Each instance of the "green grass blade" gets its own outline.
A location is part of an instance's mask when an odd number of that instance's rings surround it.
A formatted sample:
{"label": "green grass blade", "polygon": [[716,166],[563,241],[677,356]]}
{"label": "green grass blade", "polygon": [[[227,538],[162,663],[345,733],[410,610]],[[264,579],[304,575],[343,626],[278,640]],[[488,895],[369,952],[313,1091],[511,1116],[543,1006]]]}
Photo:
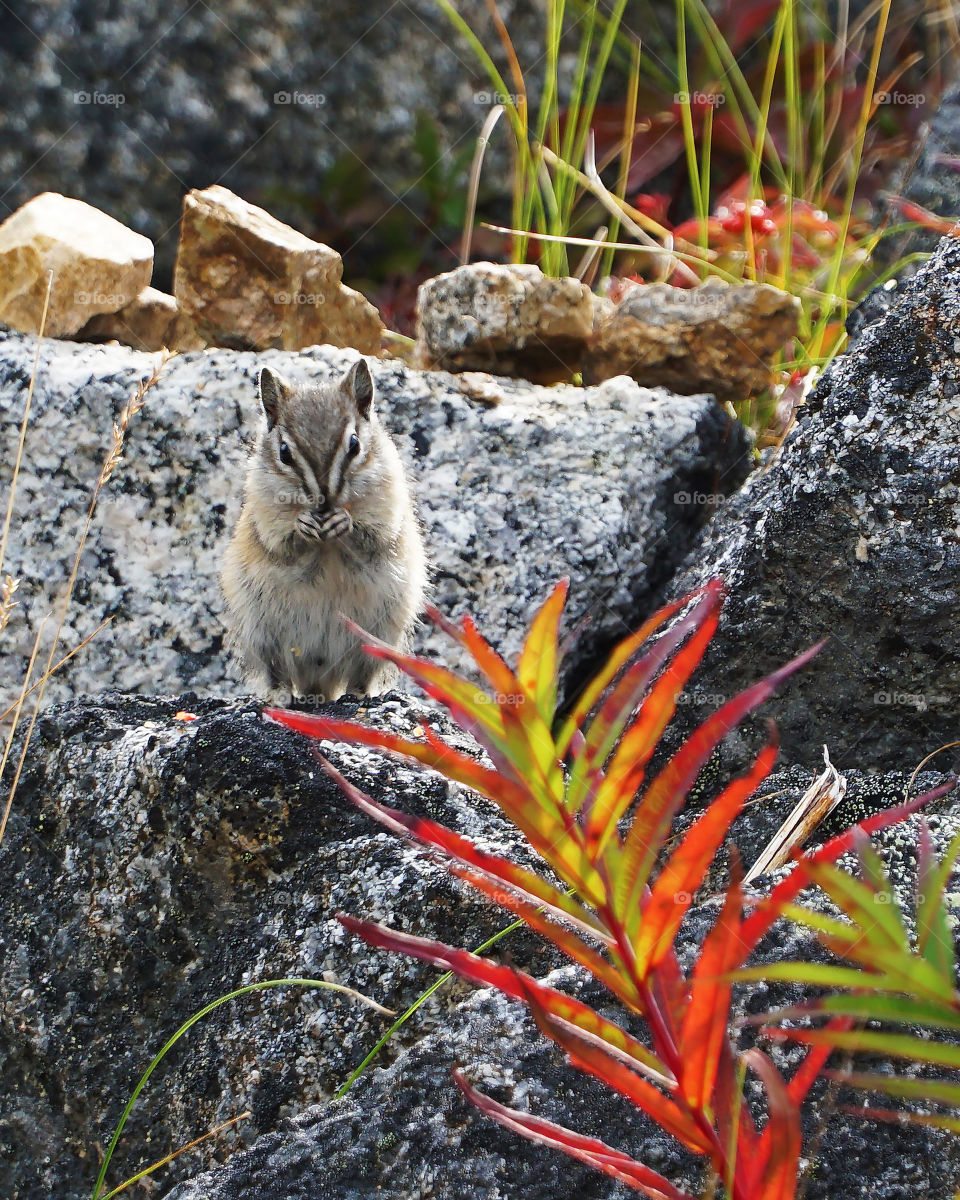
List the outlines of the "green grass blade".
{"label": "green grass blade", "polygon": [[264,981],[239,988],[216,999],[191,1016],[171,1037],[153,1059],[135,1087],[125,1107],[109,1144],[95,1183],[92,1200],[103,1200],[103,1190],[106,1174],[115,1150],[135,1103],[155,1070],[175,1044],[198,1022],[223,1004],[246,994],[281,987],[299,987],[334,991],[358,999],[383,1013],[391,1012],[369,998],[346,986],[322,980],[295,977]]}

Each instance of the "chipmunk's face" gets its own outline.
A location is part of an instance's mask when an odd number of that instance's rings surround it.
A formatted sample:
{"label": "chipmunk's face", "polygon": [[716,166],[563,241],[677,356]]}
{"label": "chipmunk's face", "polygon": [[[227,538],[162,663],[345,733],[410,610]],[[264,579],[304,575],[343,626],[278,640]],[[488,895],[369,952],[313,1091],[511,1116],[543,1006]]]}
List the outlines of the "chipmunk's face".
{"label": "chipmunk's face", "polygon": [[258,488],[262,495],[268,474],[275,489],[274,504],[295,514],[305,510],[329,512],[336,508],[349,508],[351,499],[362,489],[364,472],[372,457],[373,383],[367,364],[361,358],[337,384],[292,385],[267,366],[259,374],[259,394],[267,425],[258,442],[257,453],[263,476]]}

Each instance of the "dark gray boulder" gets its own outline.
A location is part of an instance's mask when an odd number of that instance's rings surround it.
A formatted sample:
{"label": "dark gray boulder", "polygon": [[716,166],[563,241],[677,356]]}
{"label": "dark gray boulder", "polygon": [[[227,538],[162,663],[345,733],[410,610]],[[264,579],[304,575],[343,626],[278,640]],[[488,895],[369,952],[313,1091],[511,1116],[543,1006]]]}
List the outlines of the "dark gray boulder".
{"label": "dark gray boulder", "polygon": [[[945,93],[936,107],[931,110],[920,131],[915,151],[897,173],[898,177],[894,184],[894,193],[942,218],[955,219],[960,215],[960,87],[953,86]],[[875,261],[882,265],[892,265],[907,255],[932,251],[941,235],[919,227],[882,239],[878,246]],[[902,223],[905,217],[896,201],[890,201],[889,221],[892,227]],[[909,263],[897,273],[903,278],[914,273],[917,268],[915,263]]]}
{"label": "dark gray boulder", "polygon": [[[457,376],[413,370],[396,361],[372,361],[379,412],[399,444],[420,510],[433,575],[433,601],[448,615],[470,610],[503,653],[515,654],[535,607],[563,574],[571,578],[570,616],[591,615],[591,628],[569,663],[573,673],[598,650],[623,636],[680,563],[706,516],[704,507],[682,503],[682,497],[707,490],[725,495],[740,484],[750,465],[745,431],[708,396],[678,397],[620,378],[591,389],[538,387],[518,381],[486,381],[500,399],[495,405],[471,399]],[[129,428],[123,457],[98,502],[62,644],[64,653],[109,617],[112,624],[50,681],[51,700],[111,688],[152,693],[190,689],[207,694],[238,694],[240,674],[224,649],[224,625],[218,575],[229,532],[239,511],[248,443],[258,418],[255,379],[265,362],[292,378],[341,376],[356,355],[329,347],[314,347],[304,353],[212,351],[178,356],[166,364]],[[158,358],[117,345],[43,344],[5,570],[21,580],[0,666],[0,713],[19,689],[40,623],[49,611],[58,612],[94,483],[111,443],[111,426],[140,380],[150,375]],[[0,439],[15,448],[35,353],[36,339],[9,333],[0,337]],[[417,648],[446,651],[446,639],[424,626]],[[15,455],[0,460],[0,491],[8,489]]]}
{"label": "dark gray boulder", "polygon": [[902,768],[958,737],[960,638],[958,580],[960,576],[960,242],[944,238],[931,260],[899,290],[894,304],[863,328],[851,349],[828,367],[779,455],[768,460],[707,527],[668,590],[677,596],[712,575],[721,575],[731,589],[718,636],[714,639],[687,709],[692,719],[821,638],[830,639],[818,658],[785,686],[775,708],[786,759],[816,767],[826,742],[838,767]]}
{"label": "dark gray boulder", "polygon": [[[253,1148],[171,1190],[169,1200],[409,1200],[492,1200],[522,1196],[530,1200],[621,1200],[638,1194],[553,1150],[536,1147],[481,1115],[461,1097],[450,1076],[450,1062],[459,1056],[474,1084],[504,1103],[559,1122],[631,1154],[695,1196],[702,1195],[702,1170],[679,1146],[605,1088],[562,1062],[556,1049],[541,1039],[533,1022],[497,993],[483,990],[463,1003],[443,1029],[402,1054],[390,1068],[376,1071],[340,1102],[310,1109],[259,1140]],[[822,1133],[816,1157],[807,1163],[802,1178],[804,1200],[892,1200],[949,1195],[960,1168],[960,1150],[952,1134],[903,1126],[882,1126],[837,1111],[820,1086],[811,1103],[806,1129],[808,1139]],[[569,971],[550,981],[569,989],[586,1002],[602,1007],[605,998]],[[858,1098],[845,1093],[841,1102],[857,1104]],[[782,947],[807,952],[808,943]]]}
{"label": "dark gray boulder", "polygon": [[[262,720],[254,703],[205,701],[189,695],[166,700],[107,695],[50,710],[39,724],[0,853],[5,896],[0,911],[0,1172],[9,1200],[89,1196],[103,1147],[139,1077],[161,1045],[195,1010],[236,987],[267,978],[311,977],[349,984],[393,1009],[405,1009],[434,978],[429,970],[400,958],[391,963],[349,937],[333,917],[337,909],[380,915],[408,929],[475,947],[509,921],[466,893],[444,869],[359,814],[320,770],[307,740]],[[225,1005],[188,1035],[138,1104],[110,1174],[114,1184],[215,1124],[248,1109],[252,1117],[226,1138],[227,1147],[246,1144],[286,1114],[333,1095],[390,1021],[352,1000],[317,991],[285,990],[254,995]],[[455,826],[502,853],[528,858],[517,836],[489,804],[440,779],[385,763],[379,756],[331,747],[331,757],[368,793]],[[372,720],[409,736],[426,717],[449,737],[449,724],[407,696],[381,700],[371,712]],[[511,953],[541,973],[556,961],[532,938],[512,936]],[[418,1035],[444,1022],[462,988],[441,993],[417,1023]],[[189,1167],[217,1160],[211,1145]],[[165,1179],[167,1187],[186,1170],[183,1162]]]}
{"label": "dark gray boulder", "polygon": [[[340,909],[471,949],[508,924],[507,915],[472,898],[430,857],[379,828],[353,808],[319,770],[309,742],[261,719],[255,702],[200,699],[189,695],[162,700],[111,694],[55,707],[39,723],[0,855],[5,890],[0,912],[0,1177],[9,1200],[77,1200],[89,1196],[103,1147],[148,1060],[183,1021],[213,999],[245,983],[296,975],[347,983],[395,1009],[405,1009],[437,976],[431,968],[371,949],[345,933],[333,916]],[[287,1200],[381,1195],[481,1200],[520,1194],[551,1200],[622,1194],[588,1170],[515,1138],[466,1107],[450,1084],[449,1066],[458,1060],[498,1096],[606,1138],[693,1187],[697,1170],[671,1142],[602,1089],[567,1068],[529,1025],[520,1008],[494,995],[449,985],[418,1012],[344,1102],[329,1102],[389,1022],[351,1001],[317,992],[277,991],[231,1001],[194,1028],[161,1066],[137,1104],[109,1173],[112,1185],[227,1119],[249,1110],[251,1118],[178,1159],[156,1177],[161,1196],[182,1181],[179,1200]],[[958,1142],[929,1131],[886,1129],[869,1171],[863,1162],[876,1131],[815,1103],[810,1128],[829,1122],[809,1197],[940,1195],[942,1179],[960,1166]],[[324,744],[331,758],[356,784],[378,799],[450,825],[488,848],[533,865],[519,837],[491,805],[431,775],[399,767],[369,752]],[[467,753],[475,744],[420,701],[393,693],[379,702],[341,702],[337,711],[410,736],[426,720]],[[734,833],[748,861],[777,826],[808,779],[793,769],[770,778]],[[493,949],[541,978],[560,964],[556,953],[520,931]],[[708,895],[720,878],[712,875],[680,945],[688,959],[717,912]],[[899,776],[882,784],[851,780],[852,817],[865,790],[877,806],[896,798]],[[766,950],[774,956],[818,954],[808,938],[783,930]],[[938,801],[936,843],[941,851],[958,826],[954,800]],[[618,1016],[594,987],[566,968],[559,981]],[[891,839],[892,859],[909,880],[909,836]],[[778,992],[754,990],[752,1012],[777,1000]]]}

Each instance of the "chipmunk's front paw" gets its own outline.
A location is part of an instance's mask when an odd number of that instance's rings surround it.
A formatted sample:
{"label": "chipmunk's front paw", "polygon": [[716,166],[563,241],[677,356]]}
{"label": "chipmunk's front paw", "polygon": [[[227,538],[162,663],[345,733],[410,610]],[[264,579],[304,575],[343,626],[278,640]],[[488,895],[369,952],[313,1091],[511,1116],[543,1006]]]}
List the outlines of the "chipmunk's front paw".
{"label": "chipmunk's front paw", "polygon": [[314,510],[299,514],[297,521],[297,529],[302,536],[320,541],[325,541],[340,537],[350,532],[352,525],[352,518],[345,509],[336,509],[329,513],[324,513]]}

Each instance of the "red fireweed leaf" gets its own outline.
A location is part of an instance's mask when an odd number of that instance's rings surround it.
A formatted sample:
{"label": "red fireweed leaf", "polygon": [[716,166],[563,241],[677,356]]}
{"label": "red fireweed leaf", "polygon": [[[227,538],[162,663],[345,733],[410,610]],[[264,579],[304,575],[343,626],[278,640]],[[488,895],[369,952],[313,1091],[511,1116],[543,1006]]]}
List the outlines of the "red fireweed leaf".
{"label": "red fireweed leaf", "polygon": [[690,827],[658,876],[642,909],[642,917],[635,947],[640,970],[644,973],[659,962],[665,952],[672,946],[677,933],[709,866],[714,860],[731,826],[741,811],[745,802],[771,770],[778,752],[778,739],[771,728],[771,741],[757,757],[750,772],[732,782]]}
{"label": "red fireweed leaf", "polygon": [[627,810],[644,778],[646,767],[666,727],[676,711],[677,698],[700,662],[718,624],[721,595],[717,590],[709,598],[715,600],[715,607],[710,607],[688,642],[663,672],[644,701],[637,716],[624,732],[596,787],[592,786],[584,804],[588,852],[593,858],[600,854],[609,838],[616,832],[617,823]]}
{"label": "red fireweed leaf", "polygon": [[689,1194],[681,1191],[656,1172],[597,1139],[587,1137],[549,1121],[507,1107],[473,1088],[459,1071],[453,1070],[454,1079],[464,1096],[484,1114],[529,1140],[558,1149],[656,1200],[694,1200]]}
{"label": "red fireweed leaf", "polygon": [[567,789],[567,807],[572,811],[579,810],[592,787],[588,786],[603,767],[654,676],[668,662],[687,635],[716,614],[722,599],[720,584],[712,581],[689,613],[659,638],[650,650],[626,670],[585,732],[584,750],[573,763]]}
{"label": "red fireweed leaf", "polygon": [[653,1053],[619,1026],[603,1017],[587,1005],[557,990],[542,984],[523,972],[436,941],[398,932],[376,923],[363,921],[338,911],[335,918],[346,928],[370,944],[391,951],[402,953],[452,972],[474,984],[494,987],[510,998],[527,1004],[533,995],[541,1006],[559,1020],[583,1030],[636,1061],[637,1067],[668,1086],[675,1083],[667,1069]]}
{"label": "red fireweed leaf", "polygon": [[693,1116],[594,1042],[580,1037],[575,1028],[560,1025],[531,998],[527,1003],[541,1031],[565,1050],[572,1065],[581,1071],[598,1079],[627,1099],[695,1154],[708,1156],[713,1148],[712,1141],[697,1124]]}
{"label": "red fireweed leaf", "polygon": [[722,1042],[714,1089],[716,1122],[721,1146],[732,1149],[733,1165],[735,1172],[739,1163],[753,1161],[759,1140],[759,1135],[748,1106],[743,1098],[741,1079],[738,1069],[738,1063],[729,1040]]}
{"label": "red fireweed leaf", "polygon": [[584,721],[619,673],[654,632],[688,604],[696,593],[692,593],[677,600],[654,613],[641,627],[638,631],[624,639],[614,648],[600,672],[592,679],[578,698],[564,723],[556,740],[558,754],[564,758],[574,737],[579,731]]}
{"label": "red fireweed leaf", "polygon": [[753,1200],[794,1200],[799,1174],[799,1163],[802,1150],[802,1133],[799,1107],[792,1099],[782,1077],[768,1057],[756,1048],[744,1052],[743,1058],[759,1077],[765,1088],[768,1100],[768,1119],[760,1138],[754,1163],[745,1164],[751,1177],[751,1186],[748,1193]]}
{"label": "red fireweed leaf", "polygon": [[531,625],[518,661],[517,676],[526,694],[533,697],[542,718],[549,725],[554,719],[558,681],[559,656],[558,647],[559,625],[567,595],[569,580],[565,578],[559,581],[536,615]]}
{"label": "red fireweed leaf", "polygon": [[[565,784],[559,758],[550,729],[538,711],[535,694],[528,695],[519,680],[500,656],[481,635],[470,617],[463,617],[463,643],[493,687],[495,703],[499,710],[511,761],[515,769],[521,770],[529,788],[540,797],[541,801],[565,813],[564,798]],[[565,825],[568,835],[575,840],[579,838],[579,833],[569,820]]]}
{"label": "red fireweed leaf", "polygon": [[[354,723],[316,715],[266,708],[265,717],[313,738],[344,741],[373,747],[393,757],[416,761],[439,771],[446,777],[471,787],[494,802],[521,831],[530,843],[567,883],[585,897],[599,899],[603,893],[599,878],[577,842],[565,837],[565,827],[552,812],[504,774],[487,768],[434,737],[424,744]],[[352,786],[330,767],[341,788]],[[349,794],[355,803],[362,794],[354,790]],[[408,821],[404,814],[396,813],[396,820]],[[364,796],[364,802],[375,803]],[[374,809],[364,809],[375,815]]]}
{"label": "red fireweed leaf", "polygon": [[[679,1050],[683,1068],[679,1084],[684,1098],[693,1109],[706,1109],[713,1097],[722,1049],[728,1037],[727,1033],[732,984],[722,977],[741,959],[739,937],[742,902],[740,862],[735,850],[731,850],[731,878],[718,919],[705,939],[690,979],[690,1000],[683,1020]],[[722,1097],[728,1104],[732,1097]]]}
{"label": "red fireweed leaf", "polygon": [[629,1008],[640,1012],[637,990],[631,985],[628,975],[609,962],[568,929],[558,924],[540,911],[541,905],[507,888],[498,880],[492,880],[466,865],[450,864],[451,872],[491,900],[519,917],[533,930],[552,943],[574,962],[580,964]]}
{"label": "red fireweed leaf", "polygon": [[625,839],[615,873],[615,910],[632,939],[636,936],[641,917],[641,897],[674,818],[681,807],[699,772],[721,740],[753,709],[769,697],[783,681],[810,661],[824,644],[819,643],[729,701],[702,723],[688,738],[644,793],[638,804],[636,815]]}
{"label": "red fireweed leaf", "polygon": [[388,644],[375,638],[347,619],[344,625],[362,640],[365,651],[372,656],[392,662],[404,673],[417,682],[426,695],[437,700],[447,708],[461,726],[471,732],[492,755],[503,755],[507,745],[499,706],[489,703],[489,698],[473,684],[447,669],[421,658],[401,653]]}
{"label": "red fireweed leaf", "polygon": [[508,887],[532,904],[541,906],[599,940],[609,943],[611,938],[594,916],[575,899],[554,886],[537,874],[506,859],[481,849],[468,839],[431,820],[411,815],[379,803],[355,787],[322,755],[318,755],[321,766],[327,774],[337,782],[346,795],[359,809],[399,835],[409,837],[438,850],[490,878],[492,887]]}

